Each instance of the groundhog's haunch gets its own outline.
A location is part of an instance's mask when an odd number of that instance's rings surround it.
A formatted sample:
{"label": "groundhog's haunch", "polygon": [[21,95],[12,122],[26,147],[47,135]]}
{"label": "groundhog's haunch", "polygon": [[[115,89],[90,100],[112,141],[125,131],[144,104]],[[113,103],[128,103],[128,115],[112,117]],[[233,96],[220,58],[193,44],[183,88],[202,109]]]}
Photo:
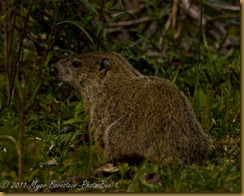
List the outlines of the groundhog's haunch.
{"label": "groundhog's haunch", "polygon": [[167,80],[162,78],[142,75],[131,66],[126,60],[116,53],[88,53],[64,59],[57,63],[58,75],[59,79],[71,86],[82,95],[86,112],[89,120],[90,129],[95,131],[95,141],[99,143],[104,149],[105,158],[108,162],[130,157],[148,157],[152,160],[170,161],[177,158],[181,164],[201,163],[206,156],[210,145],[210,139],[202,130],[194,115],[188,100],[178,88]]}

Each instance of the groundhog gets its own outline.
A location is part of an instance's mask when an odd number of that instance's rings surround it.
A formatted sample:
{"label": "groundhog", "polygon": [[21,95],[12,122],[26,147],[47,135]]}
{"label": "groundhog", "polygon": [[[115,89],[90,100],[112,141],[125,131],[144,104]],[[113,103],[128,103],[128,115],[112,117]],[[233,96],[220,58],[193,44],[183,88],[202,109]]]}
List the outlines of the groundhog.
{"label": "groundhog", "polygon": [[157,161],[165,161],[178,160],[180,164],[187,165],[194,163],[201,163],[207,155],[210,144],[210,138],[204,133],[195,117],[189,102],[184,94],[173,84],[168,80],[153,76],[146,76],[140,73],[136,70],[119,54],[112,52],[94,52],[70,57],[60,61],[56,65],[58,72],[58,78],[65,83],[70,85],[73,89],[81,94],[83,99],[85,109],[88,119],[90,129],[94,131],[95,142],[99,143],[104,150],[104,157],[107,162],[112,162],[135,157],[146,158]]}

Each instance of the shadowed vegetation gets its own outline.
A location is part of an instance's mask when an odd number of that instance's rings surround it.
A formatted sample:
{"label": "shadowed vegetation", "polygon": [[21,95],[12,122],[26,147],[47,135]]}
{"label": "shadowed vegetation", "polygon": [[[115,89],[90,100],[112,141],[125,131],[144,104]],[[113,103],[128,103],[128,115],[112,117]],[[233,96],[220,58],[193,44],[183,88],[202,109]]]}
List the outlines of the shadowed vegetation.
{"label": "shadowed vegetation", "polygon": [[[130,1],[126,0],[93,0],[52,1],[42,0],[2,0],[0,8],[0,192],[18,192],[22,191],[35,192],[63,191],[76,192],[80,191],[89,192],[141,192],[240,192],[240,76],[240,2],[236,0],[231,2],[227,1],[200,1],[178,0],[171,1],[145,0]],[[111,166],[98,170],[102,163],[102,154],[94,144],[92,132],[88,130],[81,97],[58,81],[53,68],[56,62],[68,55],[84,53],[91,51],[115,51],[121,54],[139,71],[147,75],[155,75],[169,79],[177,85],[188,97],[204,131],[212,138],[213,147],[208,158],[203,164],[182,168],[175,164],[165,167],[152,164],[148,159],[133,167],[125,163],[118,164],[117,169]],[[55,187],[53,179],[61,184],[74,183],[76,187]],[[200,27],[200,17],[202,22]]]}

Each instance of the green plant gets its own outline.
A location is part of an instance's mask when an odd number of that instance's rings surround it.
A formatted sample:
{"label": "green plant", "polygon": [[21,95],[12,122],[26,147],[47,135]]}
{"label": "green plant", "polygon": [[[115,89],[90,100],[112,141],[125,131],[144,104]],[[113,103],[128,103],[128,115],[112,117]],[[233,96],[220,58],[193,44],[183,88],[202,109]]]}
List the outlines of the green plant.
{"label": "green plant", "polygon": [[[2,0],[0,8],[0,86],[0,182],[7,179],[10,183],[21,181],[30,183],[34,181],[45,184],[52,180],[62,181],[80,174],[84,178],[93,182],[100,182],[104,180],[115,185],[105,189],[69,189],[70,192],[80,191],[101,192],[132,191],[153,192],[240,192],[240,167],[241,163],[240,154],[240,64],[239,37],[240,33],[239,16],[239,1],[231,1],[231,10],[216,3],[215,5],[208,1],[203,1],[200,9],[200,1],[191,2],[191,6],[187,9],[176,1],[143,0],[134,2],[127,0],[112,1],[101,0],[97,1],[75,0],[67,2],[59,0],[54,1],[30,0],[21,1],[13,0]],[[53,67],[56,62],[68,55],[81,53],[90,51],[115,51],[121,53],[136,69],[147,75],[155,75],[166,78],[176,84],[187,96],[190,100],[194,111],[205,132],[211,136],[213,145],[207,161],[200,165],[183,168],[173,164],[167,167],[162,167],[146,161],[134,167],[135,173],[131,176],[127,175],[131,168],[127,163],[118,164],[119,172],[108,176],[101,174],[95,175],[94,172],[103,162],[101,149],[95,145],[92,131],[88,128],[81,97],[77,94],[57,81]],[[25,187],[12,189],[9,187],[0,189],[5,192],[34,191],[51,191],[42,187],[29,189]],[[203,21],[191,14],[202,9],[202,15]],[[202,21],[202,29],[198,28]],[[223,1],[223,5],[229,2]]]}

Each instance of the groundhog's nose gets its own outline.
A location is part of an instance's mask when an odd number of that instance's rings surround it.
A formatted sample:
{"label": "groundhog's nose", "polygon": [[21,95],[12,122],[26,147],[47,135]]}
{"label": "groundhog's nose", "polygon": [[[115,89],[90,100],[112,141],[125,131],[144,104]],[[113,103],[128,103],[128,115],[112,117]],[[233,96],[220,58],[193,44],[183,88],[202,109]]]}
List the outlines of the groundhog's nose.
{"label": "groundhog's nose", "polygon": [[57,74],[58,73],[58,69],[60,62],[61,61],[57,62],[54,66],[54,70]]}
{"label": "groundhog's nose", "polygon": [[59,69],[58,68],[63,60],[61,60],[57,62],[54,67],[55,69]]}
{"label": "groundhog's nose", "polygon": [[63,60],[61,60],[56,63],[54,67],[55,72],[57,72],[62,64],[67,60],[65,59]]}
{"label": "groundhog's nose", "polygon": [[54,66],[54,71],[57,75],[58,74],[60,69],[61,69],[62,61],[57,62]]}

